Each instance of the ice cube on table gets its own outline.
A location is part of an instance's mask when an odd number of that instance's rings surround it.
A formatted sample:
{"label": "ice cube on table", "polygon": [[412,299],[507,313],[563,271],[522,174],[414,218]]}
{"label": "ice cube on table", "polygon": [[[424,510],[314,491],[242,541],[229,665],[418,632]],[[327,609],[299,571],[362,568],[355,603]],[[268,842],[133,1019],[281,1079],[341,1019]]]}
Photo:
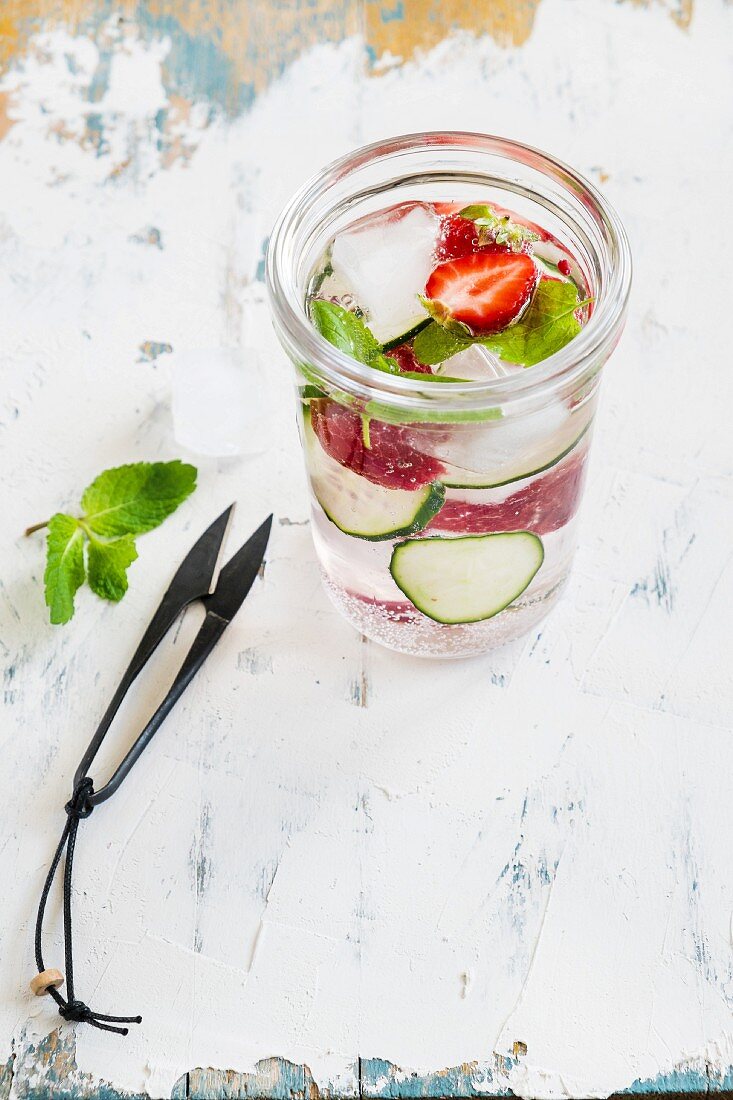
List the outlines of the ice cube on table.
{"label": "ice cube on table", "polygon": [[347,286],[366,315],[367,324],[380,342],[387,342],[405,333],[427,315],[418,299],[435,264],[434,256],[439,220],[430,208],[420,203],[409,203],[389,210],[340,233],[332,245],[331,260],[335,276]]}
{"label": "ice cube on table", "polygon": [[268,415],[272,409],[273,401],[268,382],[268,372],[263,371],[259,354],[252,349],[198,348],[173,352],[171,359],[172,410],[174,435],[178,444],[199,455],[215,457],[226,457],[261,452],[267,445]]}

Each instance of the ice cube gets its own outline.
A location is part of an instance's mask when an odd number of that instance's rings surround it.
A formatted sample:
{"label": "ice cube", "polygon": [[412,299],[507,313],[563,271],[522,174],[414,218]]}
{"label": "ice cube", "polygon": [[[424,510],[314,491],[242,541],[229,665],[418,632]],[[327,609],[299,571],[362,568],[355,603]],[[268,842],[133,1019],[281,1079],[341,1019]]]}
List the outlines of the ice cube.
{"label": "ice cube", "polygon": [[172,414],[175,440],[182,446],[199,455],[223,457],[257,453],[267,446],[265,430],[272,402],[266,372],[262,370],[257,352],[252,349],[200,348],[175,352],[171,357],[172,375]]}
{"label": "ice cube", "polygon": [[333,242],[331,260],[335,276],[347,285],[366,314],[367,323],[380,342],[389,341],[406,332],[426,316],[417,296],[424,292],[426,282],[435,264],[434,256],[439,220],[429,207],[419,203],[410,203],[395,207],[381,214],[363,221],[338,235]]}
{"label": "ice cube", "polygon": [[464,350],[454,355],[444,363],[439,372],[457,378],[473,381],[484,381],[493,380],[504,377],[523,368],[505,364],[496,356],[481,344],[472,344]]}
{"label": "ice cube", "polygon": [[562,401],[554,401],[540,411],[518,417],[510,417],[488,422],[478,427],[461,427],[436,440],[431,447],[431,453],[443,462],[472,473],[491,475],[498,483],[504,476],[511,477],[517,471],[537,469],[562,451],[582,429],[576,426],[569,409]]}

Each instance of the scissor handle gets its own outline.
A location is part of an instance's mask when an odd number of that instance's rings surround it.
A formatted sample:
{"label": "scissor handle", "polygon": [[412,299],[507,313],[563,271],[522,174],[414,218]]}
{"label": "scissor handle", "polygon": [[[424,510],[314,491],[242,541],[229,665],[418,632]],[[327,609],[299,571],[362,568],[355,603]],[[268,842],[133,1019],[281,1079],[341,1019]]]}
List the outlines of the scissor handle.
{"label": "scissor handle", "polygon": [[208,595],[228,525],[234,508],[233,503],[218,516],[195,542],[178,568],[139,644],[81,760],[74,777],[74,791],[86,777],[102,742],[128,690],[179,615],[195,600]]}
{"label": "scissor handle", "polygon": [[96,805],[106,800],[116,791],[154,736],[220,638],[228,622],[209,610],[170,689],[107,783],[98,790],[94,790],[87,799],[89,804]]}
{"label": "scissor handle", "polygon": [[144,634],[85,752],[75,773],[73,784],[75,790],[82,780],[87,777],[88,772],[104,738],[130,687],[140,673],[183,609],[179,599],[175,599],[169,588]]}

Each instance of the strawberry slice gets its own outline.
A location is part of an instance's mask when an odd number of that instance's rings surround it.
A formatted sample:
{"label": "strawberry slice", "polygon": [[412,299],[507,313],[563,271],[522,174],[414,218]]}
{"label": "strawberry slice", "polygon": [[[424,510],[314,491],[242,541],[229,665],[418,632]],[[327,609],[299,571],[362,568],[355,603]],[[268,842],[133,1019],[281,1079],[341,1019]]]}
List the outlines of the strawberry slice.
{"label": "strawberry slice", "polygon": [[517,530],[528,530],[542,536],[561,528],[574,516],[579,504],[584,479],[587,448],[583,448],[541,476],[536,478],[501,502],[471,503],[455,499],[448,499],[428,526],[431,531],[444,531],[457,534],[481,534]]}
{"label": "strawberry slice", "polygon": [[339,404],[329,400],[316,400],[311,403],[311,425],[325,451],[340,464],[380,486],[399,489],[416,489],[440,477],[445,468],[437,460],[416,450],[412,445],[406,428],[372,419],[369,424],[369,447],[365,447],[362,417]]}
{"label": "strawberry slice", "polygon": [[441,262],[454,259],[477,252],[480,248],[477,228],[474,222],[455,213],[441,218],[440,228],[435,251],[436,259]]}
{"label": "strawberry slice", "polygon": [[410,344],[402,344],[391,349],[385,353],[396,361],[401,372],[408,372],[429,374],[433,373],[432,367],[419,362]]}
{"label": "strawberry slice", "polygon": [[539,272],[531,257],[527,254],[493,250],[473,253],[438,265],[429,277],[425,290],[426,297],[439,304],[450,318],[467,325],[474,334],[483,334],[501,331],[519,316],[528,303],[538,281]]}
{"label": "strawberry slice", "polygon": [[508,253],[512,251],[507,247],[490,241],[484,244],[480,243],[479,231],[475,223],[457,213],[453,213],[441,218],[439,233],[435,249],[435,259],[441,262],[460,258],[473,253],[496,252]]}

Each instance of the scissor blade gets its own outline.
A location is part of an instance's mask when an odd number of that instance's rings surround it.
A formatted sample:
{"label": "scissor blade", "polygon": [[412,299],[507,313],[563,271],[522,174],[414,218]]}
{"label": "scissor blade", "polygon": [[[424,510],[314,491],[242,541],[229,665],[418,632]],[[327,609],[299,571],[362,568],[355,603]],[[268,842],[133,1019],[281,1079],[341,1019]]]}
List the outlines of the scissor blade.
{"label": "scissor blade", "polygon": [[210,525],[191,548],[174,575],[130,663],[130,670],[134,678],[182,610],[195,600],[206,596],[213,590],[213,583],[219,563],[224,540],[234,507],[233,503]]}
{"label": "scissor blade", "polygon": [[216,589],[205,601],[207,612],[211,612],[228,622],[234,617],[247,595],[262,565],[271,530],[273,516],[271,514],[250,537],[247,541],[221,569]]}
{"label": "scissor blade", "polygon": [[[196,599],[208,596],[211,591],[228,525],[234,508],[233,503],[219,516],[199,538],[181,563],[139,643],[116,691],[105,712],[80,764],[75,777],[75,786],[86,776],[103,738],[120,706],[127,691],[183,609]],[[112,791],[111,786],[105,794],[107,798]]]}
{"label": "scissor blade", "polygon": [[173,577],[165,595],[178,598],[181,608],[197,598],[203,597],[213,591],[224,541],[234,508],[233,503],[208,527],[189,551]]}

